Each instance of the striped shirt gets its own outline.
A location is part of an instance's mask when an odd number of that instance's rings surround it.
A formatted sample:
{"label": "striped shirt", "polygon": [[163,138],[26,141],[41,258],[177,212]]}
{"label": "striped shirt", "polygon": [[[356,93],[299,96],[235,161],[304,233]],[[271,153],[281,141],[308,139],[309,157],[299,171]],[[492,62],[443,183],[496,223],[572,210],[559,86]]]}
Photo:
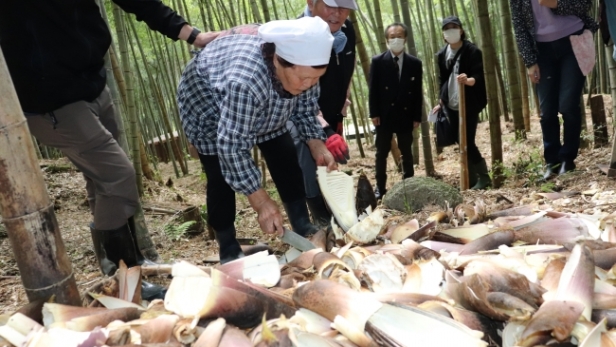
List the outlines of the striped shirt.
{"label": "striped shirt", "polygon": [[252,194],[260,188],[261,174],[252,157],[251,150],[256,144],[270,140],[283,134],[287,131],[285,124],[289,120],[293,121],[298,129],[302,140],[318,139],[325,140],[325,135],[315,115],[318,113],[318,100],[320,89],[318,84],[299,95],[295,96],[277,91],[280,82],[276,79],[274,71],[268,68],[261,51],[262,40],[254,35],[229,35],[215,40],[189,62],[182,75],[178,89],[177,99],[182,126],[190,143],[203,155],[218,155],[222,173],[226,181],[234,191],[247,195]]}

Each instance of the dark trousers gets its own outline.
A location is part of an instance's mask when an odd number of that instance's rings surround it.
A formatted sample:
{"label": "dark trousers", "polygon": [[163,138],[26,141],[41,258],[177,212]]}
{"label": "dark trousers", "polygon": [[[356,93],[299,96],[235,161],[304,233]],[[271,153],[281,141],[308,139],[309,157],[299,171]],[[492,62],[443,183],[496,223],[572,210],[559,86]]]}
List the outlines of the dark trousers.
{"label": "dark trousers", "polygon": [[[569,36],[552,42],[537,42],[538,54],[538,63],[540,71],[540,81],[537,87],[541,112],[541,118],[540,122],[543,134],[544,150],[544,157],[547,164],[555,164],[565,161],[573,161],[577,156],[580,144],[581,122],[580,98],[585,80],[573,52]],[[558,118],[559,111],[562,115],[564,132],[562,146],[560,139],[560,126]]]}
{"label": "dark trousers", "polygon": [[[479,118],[479,114],[475,113],[467,113],[466,118],[466,128],[467,146],[468,162],[471,164],[476,164],[483,159],[481,154],[475,142],[476,132]],[[453,129],[456,129],[455,134],[455,139],[458,144],[459,142],[459,112],[455,110],[452,110],[447,107],[445,111],[449,117],[450,123]]]}
{"label": "dark trousers", "polygon": [[[293,141],[288,132],[280,136],[265,142],[257,144],[267,164],[271,176],[276,186],[282,201],[287,203],[306,198],[303,182],[302,172],[299,166],[295,148]],[[200,160],[207,176],[207,187],[206,200],[209,225],[215,230],[227,230],[234,226],[236,208],[235,193],[222,176],[218,155],[205,155],[199,154]]]}
{"label": "dark trousers", "polygon": [[375,142],[376,150],[376,164],[375,162],[376,180],[377,187],[382,193],[386,187],[387,175],[386,171],[387,163],[387,158],[391,149],[391,141],[394,133],[398,134],[397,135],[398,146],[401,152],[402,158],[403,178],[412,177],[414,174],[412,148],[413,138],[412,131],[397,132],[382,126],[376,126],[376,138]]}

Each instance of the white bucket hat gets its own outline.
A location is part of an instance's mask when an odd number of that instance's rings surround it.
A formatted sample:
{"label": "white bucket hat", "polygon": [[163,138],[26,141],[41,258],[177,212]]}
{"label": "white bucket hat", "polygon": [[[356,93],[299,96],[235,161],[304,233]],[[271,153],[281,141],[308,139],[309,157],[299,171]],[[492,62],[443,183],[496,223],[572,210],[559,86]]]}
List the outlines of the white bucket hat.
{"label": "white bucket hat", "polygon": [[274,43],[276,46],[276,54],[292,64],[304,66],[313,66],[328,65],[330,58],[334,39],[330,31],[328,24],[319,17],[302,17],[302,18],[291,20],[279,20],[269,22],[260,26],[258,30],[259,37],[266,42]]}

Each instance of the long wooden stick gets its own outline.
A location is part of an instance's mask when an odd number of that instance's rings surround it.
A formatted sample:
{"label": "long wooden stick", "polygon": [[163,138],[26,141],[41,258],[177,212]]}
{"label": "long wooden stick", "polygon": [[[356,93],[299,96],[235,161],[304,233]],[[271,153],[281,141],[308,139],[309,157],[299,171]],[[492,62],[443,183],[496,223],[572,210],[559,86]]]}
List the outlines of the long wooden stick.
{"label": "long wooden stick", "polygon": [[467,148],[466,119],[465,91],[465,86],[463,82],[459,82],[459,128],[460,162],[460,189],[461,191],[469,189],[469,182],[468,161]]}
{"label": "long wooden stick", "polygon": [[30,133],[9,74],[3,54],[0,49],[0,213],[5,224],[26,293],[30,302],[41,299],[45,300],[55,294],[55,302],[73,305],[80,305],[81,301],[74,277],[71,264],[65,249],[54,213],[53,204],[49,198],[35,152]]}

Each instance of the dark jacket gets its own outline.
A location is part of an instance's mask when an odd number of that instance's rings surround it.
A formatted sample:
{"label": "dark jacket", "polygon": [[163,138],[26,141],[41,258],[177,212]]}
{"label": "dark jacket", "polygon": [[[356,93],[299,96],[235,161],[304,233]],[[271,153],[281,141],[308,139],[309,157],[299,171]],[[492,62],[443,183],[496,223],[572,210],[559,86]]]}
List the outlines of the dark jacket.
{"label": "dark jacket", "polygon": [[380,125],[394,132],[407,132],[413,130],[413,122],[421,122],[423,101],[422,88],[422,62],[417,58],[406,53],[402,54],[404,58],[400,78],[398,79],[391,52],[388,50],[383,53],[373,57],[370,69],[369,98],[370,118],[380,117]]}
{"label": "dark jacket", "polygon": [[347,92],[352,76],[354,72],[356,56],[356,35],[351,21],[347,19],[341,29],[348,39],[343,50],[338,54],[332,49],[330,60],[325,74],[319,79],[320,91],[320,96],[318,102],[320,110],[324,118],[331,126],[335,131],[337,123],[342,122],[343,117],[341,112],[347,98]]}
{"label": "dark jacket", "polygon": [[[531,0],[510,0],[512,20],[514,28],[518,49],[523,59],[525,66],[529,67],[537,63],[537,53],[535,37],[534,17]],[[586,28],[596,33],[599,24],[588,14],[592,4],[592,0],[558,0],[557,4],[557,8],[551,10],[557,15],[574,15],[580,18],[583,22]]]}
{"label": "dark jacket", "polygon": [[[479,113],[484,109],[487,104],[487,96],[483,65],[482,51],[476,45],[464,39],[459,58],[459,69],[458,74],[466,73],[467,77],[475,79],[475,84],[471,87],[465,87],[465,95],[466,109],[467,113]],[[449,75],[446,63],[446,49],[448,45],[445,45],[437,54],[437,58],[439,69],[439,79],[440,93],[439,97],[446,103],[448,99],[448,85]]]}
{"label": "dark jacket", "polygon": [[[1,0],[0,5],[0,46],[3,52],[23,110],[34,113],[46,113],[80,100],[91,101],[98,97],[104,88],[106,81],[103,58],[111,43],[111,35],[94,0]],[[137,20],[144,21],[152,28],[175,40],[186,21],[159,0],[113,0],[124,10],[137,15]]]}

